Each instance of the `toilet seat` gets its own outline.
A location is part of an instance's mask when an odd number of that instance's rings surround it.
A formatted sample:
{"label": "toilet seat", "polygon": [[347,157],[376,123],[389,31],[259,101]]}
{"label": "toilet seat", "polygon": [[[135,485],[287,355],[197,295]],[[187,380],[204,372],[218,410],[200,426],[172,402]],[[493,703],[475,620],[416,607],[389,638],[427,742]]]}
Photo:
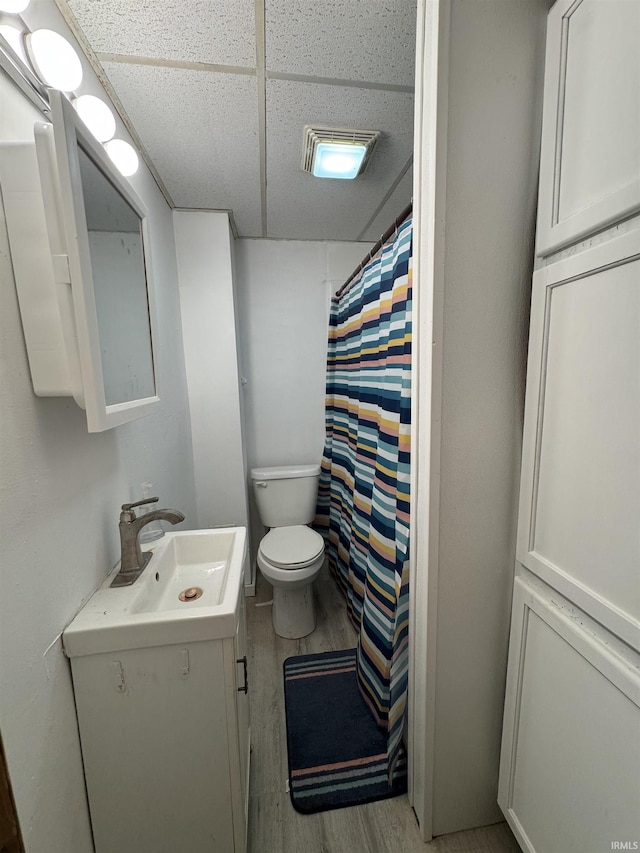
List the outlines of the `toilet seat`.
{"label": "toilet seat", "polygon": [[274,567],[285,569],[301,569],[315,562],[324,550],[324,541],[321,535],[305,525],[272,528],[260,542],[259,551],[263,559]]}

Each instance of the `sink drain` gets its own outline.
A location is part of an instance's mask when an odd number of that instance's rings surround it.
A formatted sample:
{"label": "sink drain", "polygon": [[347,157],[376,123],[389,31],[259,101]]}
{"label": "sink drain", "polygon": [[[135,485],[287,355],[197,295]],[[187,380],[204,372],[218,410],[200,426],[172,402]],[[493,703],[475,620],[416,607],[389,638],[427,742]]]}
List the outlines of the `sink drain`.
{"label": "sink drain", "polygon": [[203,595],[203,590],[199,587],[193,587],[183,590],[179,595],[179,599],[184,602],[195,601]]}

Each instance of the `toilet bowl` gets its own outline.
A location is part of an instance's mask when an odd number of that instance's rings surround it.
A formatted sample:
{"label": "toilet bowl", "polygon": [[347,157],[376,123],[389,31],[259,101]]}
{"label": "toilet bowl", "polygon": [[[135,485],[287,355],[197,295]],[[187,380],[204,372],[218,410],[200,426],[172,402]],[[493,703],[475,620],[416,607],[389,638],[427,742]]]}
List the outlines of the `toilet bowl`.
{"label": "toilet bowl", "polygon": [[260,543],[257,556],[257,564],[263,576],[273,587],[273,624],[276,635],[296,640],[309,634],[315,629],[315,610],[312,585],[324,562],[324,541],[321,535],[307,526],[314,519],[319,473],[319,465],[304,465],[254,469],[251,473],[256,501],[262,522],[270,529]]}
{"label": "toilet bowl", "polygon": [[324,541],[320,535],[306,526],[291,526],[272,529],[260,543],[257,559],[259,570],[273,587],[273,624],[276,635],[287,638],[299,638],[309,635],[315,628],[315,611],[312,584],[324,564]]}

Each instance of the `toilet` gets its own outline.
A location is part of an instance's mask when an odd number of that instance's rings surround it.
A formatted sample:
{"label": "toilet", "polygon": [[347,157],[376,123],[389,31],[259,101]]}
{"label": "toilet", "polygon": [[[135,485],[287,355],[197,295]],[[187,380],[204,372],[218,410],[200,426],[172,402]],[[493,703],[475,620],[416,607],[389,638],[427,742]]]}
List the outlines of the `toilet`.
{"label": "toilet", "polygon": [[269,530],[260,543],[257,556],[257,564],[263,576],[273,586],[273,622],[275,633],[281,637],[295,639],[309,635],[315,629],[315,611],[312,584],[319,573],[324,561],[324,541],[321,535],[309,527],[315,516],[320,465],[297,465],[251,469],[251,476],[255,498],[261,521]]}

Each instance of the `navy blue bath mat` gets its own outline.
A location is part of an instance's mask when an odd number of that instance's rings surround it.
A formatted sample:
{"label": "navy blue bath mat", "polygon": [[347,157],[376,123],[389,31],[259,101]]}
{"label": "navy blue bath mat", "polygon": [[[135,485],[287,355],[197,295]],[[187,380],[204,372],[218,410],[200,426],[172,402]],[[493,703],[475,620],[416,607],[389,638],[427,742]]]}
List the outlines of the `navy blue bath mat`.
{"label": "navy blue bath mat", "polygon": [[392,786],[388,785],[388,766],[386,752],[386,735],[378,728],[361,696],[357,685],[355,648],[336,652],[290,657],[284,663],[284,678],[290,793],[293,806],[299,812],[310,813],[356,805],[399,795],[407,791],[406,755],[403,750],[396,767]]}

